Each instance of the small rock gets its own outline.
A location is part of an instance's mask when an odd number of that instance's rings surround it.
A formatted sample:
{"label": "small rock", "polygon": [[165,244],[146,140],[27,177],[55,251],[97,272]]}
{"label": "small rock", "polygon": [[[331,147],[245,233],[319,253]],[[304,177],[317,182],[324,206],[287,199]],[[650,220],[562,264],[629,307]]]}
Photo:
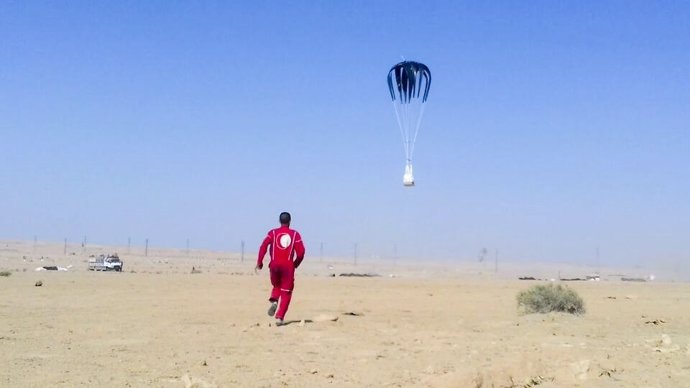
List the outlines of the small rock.
{"label": "small rock", "polygon": [[318,372],[319,371],[315,369],[311,369],[309,373],[312,374],[317,374]]}
{"label": "small rock", "polygon": [[35,287],[41,287],[43,284],[41,280],[40,280],[35,283]]}
{"label": "small rock", "polygon": [[672,343],[670,336],[669,336],[666,334],[662,334],[661,339],[662,344],[665,346],[670,346]]}
{"label": "small rock", "polygon": [[207,362],[208,361],[204,360],[201,365],[204,366],[208,366]]}
{"label": "small rock", "polygon": [[300,327],[304,327],[305,325],[305,320],[301,320],[298,325]]}

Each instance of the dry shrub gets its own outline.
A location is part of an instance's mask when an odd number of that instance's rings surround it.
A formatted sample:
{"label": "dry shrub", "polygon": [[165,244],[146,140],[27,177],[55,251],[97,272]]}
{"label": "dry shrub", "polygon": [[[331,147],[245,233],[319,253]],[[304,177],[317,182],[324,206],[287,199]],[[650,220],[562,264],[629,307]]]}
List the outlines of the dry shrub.
{"label": "dry shrub", "polygon": [[534,313],[565,312],[578,315],[586,313],[583,300],[574,290],[560,285],[549,284],[547,285],[537,285],[522,291],[517,295],[518,307],[527,314]]}
{"label": "dry shrub", "polygon": [[0,274],[0,276],[5,277],[9,277],[12,273],[9,271],[1,271]]}

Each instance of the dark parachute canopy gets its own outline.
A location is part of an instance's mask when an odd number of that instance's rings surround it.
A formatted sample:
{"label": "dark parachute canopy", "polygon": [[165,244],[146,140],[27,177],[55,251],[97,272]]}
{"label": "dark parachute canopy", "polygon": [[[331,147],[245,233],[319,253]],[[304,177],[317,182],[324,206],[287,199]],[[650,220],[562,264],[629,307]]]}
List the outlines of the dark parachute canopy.
{"label": "dark parachute canopy", "polygon": [[410,61],[403,61],[393,66],[390,70],[388,76],[388,85],[392,100],[398,99],[403,103],[407,103],[411,102],[412,98],[419,98],[422,94],[422,102],[426,102],[429,93],[431,81],[431,74],[429,68],[422,63]]}
{"label": "dark parachute canopy", "polygon": [[388,73],[388,85],[403,143],[406,159],[406,165],[402,183],[406,186],[414,186],[414,180],[412,164],[412,158],[414,151],[414,147],[423,116],[425,104],[429,94],[431,79],[430,69],[422,63],[410,61],[403,61],[393,66]]}

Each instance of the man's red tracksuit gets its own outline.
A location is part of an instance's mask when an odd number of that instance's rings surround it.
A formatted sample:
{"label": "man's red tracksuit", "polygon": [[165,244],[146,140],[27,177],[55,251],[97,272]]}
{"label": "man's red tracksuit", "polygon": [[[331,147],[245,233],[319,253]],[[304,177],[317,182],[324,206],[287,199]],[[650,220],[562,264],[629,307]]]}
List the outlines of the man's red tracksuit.
{"label": "man's red tracksuit", "polygon": [[260,270],[263,266],[263,259],[269,247],[271,260],[269,264],[271,283],[273,287],[270,296],[269,301],[274,302],[279,301],[279,307],[276,314],[276,319],[283,319],[288,309],[294,287],[294,275],[295,269],[299,266],[303,259],[305,254],[305,248],[300,235],[296,230],[291,229],[284,225],[279,228],[274,229],[268,232],[260,247],[258,257],[257,266]]}

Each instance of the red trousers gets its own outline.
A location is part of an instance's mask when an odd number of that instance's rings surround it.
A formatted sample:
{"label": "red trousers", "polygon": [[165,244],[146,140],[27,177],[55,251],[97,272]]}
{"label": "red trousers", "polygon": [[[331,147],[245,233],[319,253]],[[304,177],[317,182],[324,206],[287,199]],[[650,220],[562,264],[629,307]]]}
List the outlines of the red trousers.
{"label": "red trousers", "polygon": [[273,286],[269,300],[270,302],[279,301],[279,306],[275,316],[278,319],[284,319],[286,313],[289,307],[294,287],[294,276],[295,270],[293,262],[290,260],[275,260],[269,263],[271,284]]}

